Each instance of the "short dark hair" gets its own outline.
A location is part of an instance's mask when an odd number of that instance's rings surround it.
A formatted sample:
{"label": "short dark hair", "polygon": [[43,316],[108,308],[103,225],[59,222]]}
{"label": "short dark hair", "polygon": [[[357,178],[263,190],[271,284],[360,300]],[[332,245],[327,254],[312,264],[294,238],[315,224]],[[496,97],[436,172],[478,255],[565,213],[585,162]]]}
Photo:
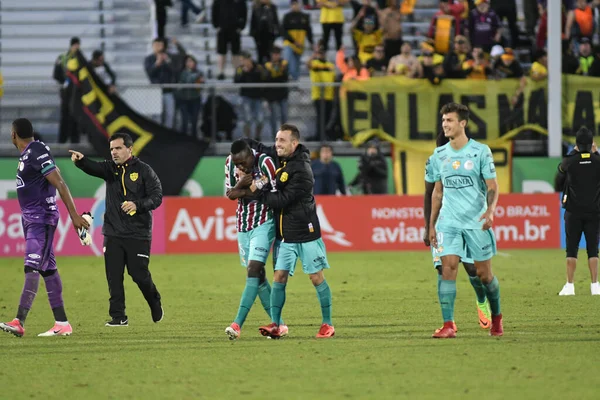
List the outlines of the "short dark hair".
{"label": "short dark hair", "polygon": [[300,134],[299,130],[296,125],[288,124],[287,123],[281,125],[279,130],[282,131],[290,131],[293,139],[300,140]]}
{"label": "short dark hair", "polygon": [[230,151],[232,155],[238,154],[246,151],[249,152],[251,151],[249,144],[245,141],[241,139],[239,139],[232,142],[231,146]]}
{"label": "short dark hair", "polygon": [[104,55],[102,50],[94,50],[92,54],[92,60],[97,60]]}
{"label": "short dark hair", "polygon": [[152,43],[161,42],[161,43],[165,44],[165,42],[163,38],[156,37],[158,38],[153,39]]}
{"label": "short dark hair", "polygon": [[129,148],[133,146],[133,140],[129,134],[121,132],[117,132],[110,136],[109,142],[111,142],[118,139],[122,139],[125,146],[125,147]]}
{"label": "short dark hair", "polygon": [[20,118],[12,121],[12,129],[16,134],[19,138],[23,139],[34,138],[34,133],[33,128],[31,123],[28,119],[24,118]]}
{"label": "short dark hair", "polygon": [[326,143],[322,144],[319,148],[319,153],[324,149],[326,148],[330,150],[333,154],[333,147],[329,144]]}
{"label": "short dark hair", "polygon": [[469,109],[464,105],[456,103],[446,103],[441,109],[440,114],[442,115],[450,113],[457,113],[459,121],[463,121],[463,120],[468,122],[469,118]]}
{"label": "short dark hair", "polygon": [[76,44],[80,44],[80,38],[78,37],[72,37],[70,40],[70,46],[72,46]]}

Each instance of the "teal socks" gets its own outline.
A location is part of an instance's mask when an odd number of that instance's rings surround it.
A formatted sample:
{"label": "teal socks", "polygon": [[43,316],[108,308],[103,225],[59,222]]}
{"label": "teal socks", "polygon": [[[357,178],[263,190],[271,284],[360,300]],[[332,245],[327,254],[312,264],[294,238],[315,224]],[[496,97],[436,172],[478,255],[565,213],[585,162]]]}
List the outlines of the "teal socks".
{"label": "teal socks", "polygon": [[456,296],[456,281],[446,280],[441,279],[439,287],[438,295],[444,322],[449,322],[454,320],[454,307]]}
{"label": "teal socks", "polygon": [[486,294],[489,301],[492,315],[495,316],[501,314],[500,301],[500,292],[499,283],[495,275],[490,284],[484,285]]}
{"label": "teal socks", "polygon": [[286,295],[285,291],[286,285],[285,283],[274,282],[272,287],[270,300],[271,310],[271,321],[279,325],[281,318],[282,309],[285,303]]}
{"label": "teal socks", "polygon": [[485,288],[483,284],[478,276],[469,276],[469,279],[472,286],[476,294],[478,304],[479,303],[484,303],[486,300],[486,293]]}
{"label": "teal socks", "polygon": [[332,325],[331,316],[332,295],[328,283],[324,280],[321,284],[315,287],[321,308],[323,318],[322,323],[325,324]]}
{"label": "teal socks", "polygon": [[[271,287],[267,279],[263,283],[259,285],[258,290],[258,296],[265,311],[271,319]],[[284,321],[281,319],[279,324],[282,325],[284,324]]]}
{"label": "teal socks", "polygon": [[234,321],[236,323],[241,327],[245,321],[248,314],[259,292],[259,278],[254,278],[248,277],[246,280],[246,285],[242,294],[238,311],[238,313]]}

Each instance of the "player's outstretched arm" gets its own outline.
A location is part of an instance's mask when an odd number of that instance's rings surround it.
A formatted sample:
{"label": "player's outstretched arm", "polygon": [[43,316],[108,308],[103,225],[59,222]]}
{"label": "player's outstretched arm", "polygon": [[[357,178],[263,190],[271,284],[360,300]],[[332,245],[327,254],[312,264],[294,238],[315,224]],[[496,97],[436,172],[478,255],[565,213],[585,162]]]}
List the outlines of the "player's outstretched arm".
{"label": "player's outstretched arm", "polygon": [[107,179],[110,174],[109,166],[107,162],[97,162],[92,160],[85,156],[81,153],[73,150],[68,150],[71,154],[71,158],[75,165],[77,167],[87,174],[93,176],[103,179]]}
{"label": "player's outstretched arm", "polygon": [[437,248],[437,234],[435,226],[441,209],[442,204],[443,192],[443,186],[440,180],[435,183],[432,195],[432,206],[431,215],[429,223],[429,237],[431,245]]}
{"label": "player's outstretched arm", "polygon": [[70,191],[64,180],[57,169],[45,176],[48,181],[56,188],[59,193],[62,200],[67,208],[69,215],[76,230],[83,228],[89,229],[89,223],[82,216],[78,214],[72,197]]}

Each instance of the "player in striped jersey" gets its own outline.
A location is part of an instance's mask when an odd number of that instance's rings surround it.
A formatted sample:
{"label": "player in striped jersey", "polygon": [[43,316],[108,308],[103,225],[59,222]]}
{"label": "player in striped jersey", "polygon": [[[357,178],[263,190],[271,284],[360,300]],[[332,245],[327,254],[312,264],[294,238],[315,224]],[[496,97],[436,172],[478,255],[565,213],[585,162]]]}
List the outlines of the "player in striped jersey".
{"label": "player in striped jersey", "polygon": [[[247,189],[254,179],[267,178],[272,191],[275,191],[276,168],[273,159],[265,154],[259,153],[251,149],[245,141],[237,140],[232,143],[231,150],[225,164],[225,183],[227,197],[238,202],[236,213],[237,219],[238,242],[241,265],[247,269],[246,285],[242,295],[237,315],[234,321],[225,331],[230,339],[234,340],[238,338],[243,324],[257,296],[259,297],[266,312],[270,316],[270,301],[271,287],[266,277],[265,264],[275,237],[275,227],[272,210],[261,202],[245,197],[248,193]],[[287,335],[288,329],[281,320],[280,331],[281,335]]]}

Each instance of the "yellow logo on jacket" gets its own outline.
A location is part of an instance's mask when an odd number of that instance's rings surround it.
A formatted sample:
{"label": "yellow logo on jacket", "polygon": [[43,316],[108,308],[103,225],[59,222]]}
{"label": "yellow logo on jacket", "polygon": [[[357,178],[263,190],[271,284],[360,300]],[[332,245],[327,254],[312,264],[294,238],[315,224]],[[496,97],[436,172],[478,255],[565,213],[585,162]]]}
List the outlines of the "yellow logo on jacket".
{"label": "yellow logo on jacket", "polygon": [[288,174],[287,172],[283,172],[280,177],[280,181],[282,182],[286,182],[288,178]]}
{"label": "yellow logo on jacket", "polygon": [[134,172],[130,174],[130,178],[132,182],[134,182],[138,179],[138,175],[139,176],[137,172]]}

